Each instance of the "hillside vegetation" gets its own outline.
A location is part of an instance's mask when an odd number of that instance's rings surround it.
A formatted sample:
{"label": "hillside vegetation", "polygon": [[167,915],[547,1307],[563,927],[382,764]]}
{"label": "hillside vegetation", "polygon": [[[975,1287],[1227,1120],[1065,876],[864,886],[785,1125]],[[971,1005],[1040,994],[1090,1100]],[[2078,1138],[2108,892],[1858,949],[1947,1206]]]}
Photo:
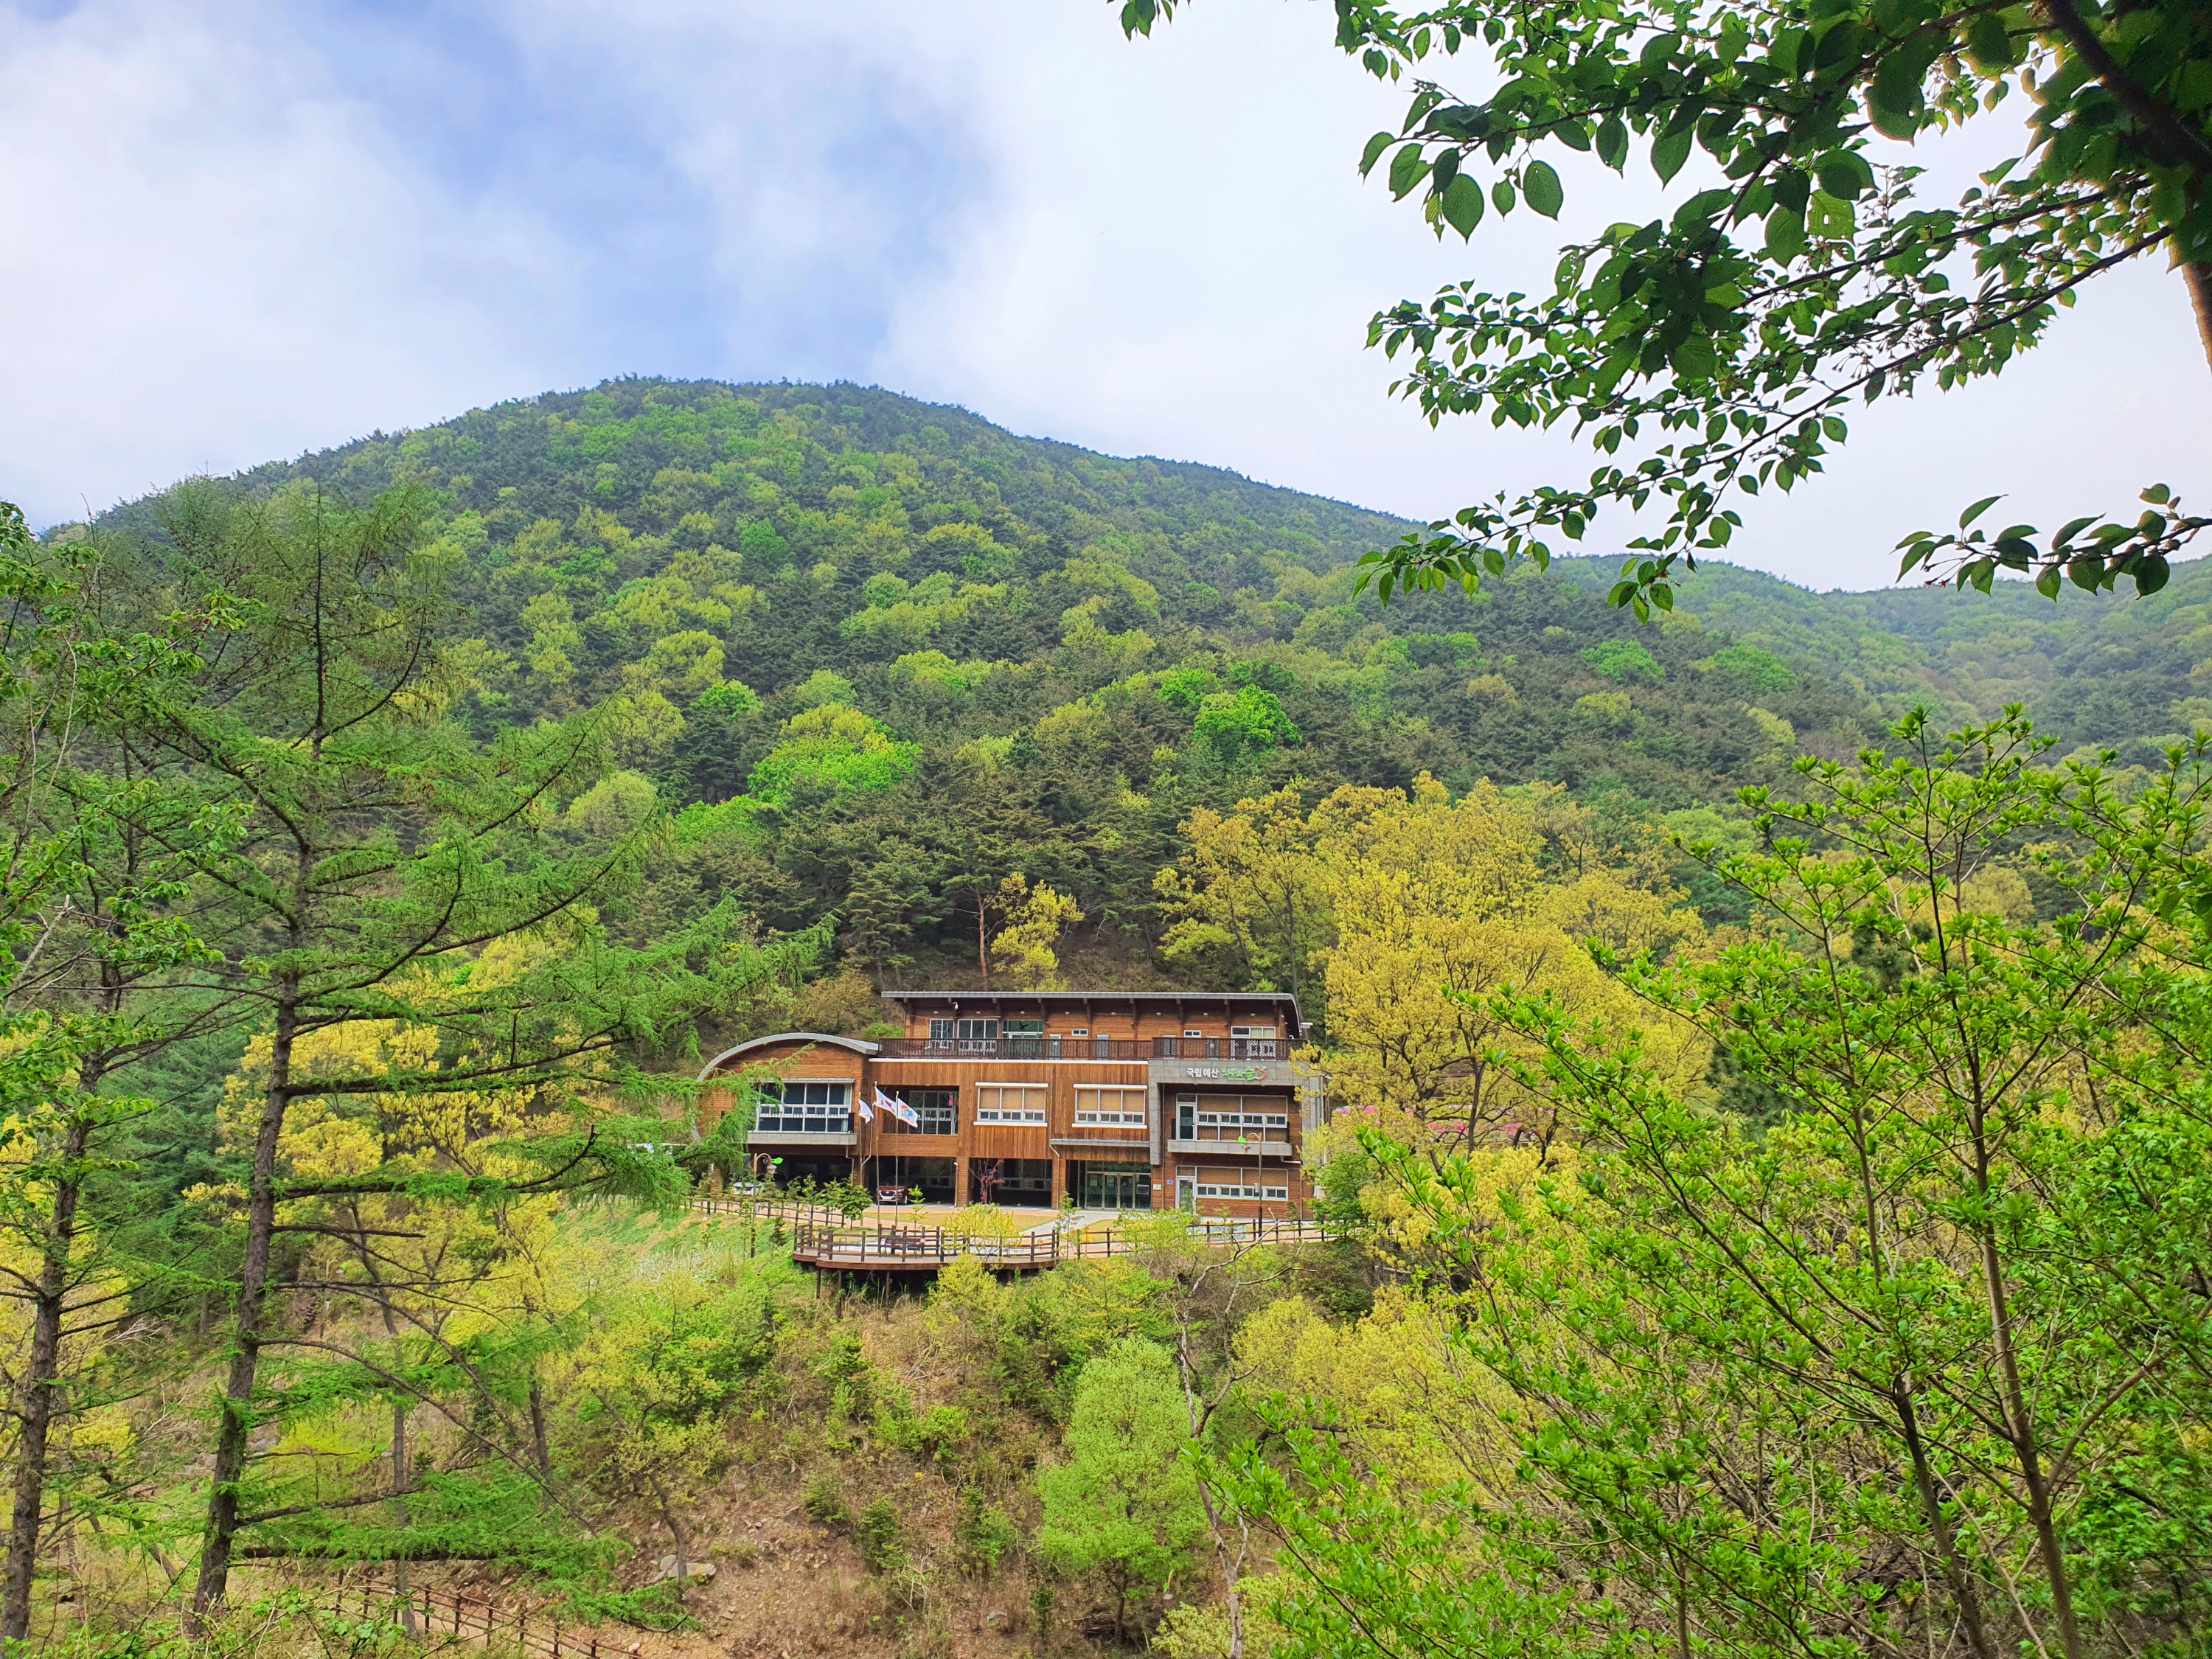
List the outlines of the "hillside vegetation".
{"label": "hillside vegetation", "polygon": [[[1301,781],[1310,799],[1338,786],[1559,785],[1619,839],[1673,812],[1726,811],[1735,787],[1778,780],[1797,753],[1848,757],[1916,699],[1961,719],[2024,700],[2067,744],[2116,744],[2136,761],[2207,713],[2191,678],[2209,594],[2192,571],[2144,606],[2070,593],[2056,607],[2025,591],[1813,595],[1765,576],[1711,565],[1665,624],[1645,629],[1602,604],[1610,567],[1588,560],[1385,607],[1355,591],[1355,560],[1404,527],[1381,515],[1187,464],[1116,459],[1006,434],[966,413],[855,387],[628,381],[510,404],[256,470],[238,482],[253,494],[321,487],[361,502],[398,483],[428,492],[434,550],[453,562],[463,714],[473,732],[605,708],[623,769],[569,812],[619,823],[660,805],[688,810],[646,893],[610,914],[639,937],[727,894],[768,927],[793,931],[834,915],[844,951],[879,977],[974,976],[978,907],[1012,869],[1073,896],[1086,920],[1068,941],[1097,981],[1145,976],[1166,923],[1152,884],[1191,812]],[[151,501],[111,515],[119,526],[154,526]]]}
{"label": "hillside vegetation", "polygon": [[[1662,626],[1634,625],[1582,562],[1382,608],[1356,592],[1356,560],[1392,523],[1200,467],[1092,457],[875,392],[623,382],[173,490],[38,541],[0,510],[3,1009],[0,1009],[0,1449],[13,1475],[0,1634],[93,1656],[386,1656],[431,1638],[394,1620],[392,1592],[456,1592],[677,1655],[961,1659],[1155,1646],[1173,1659],[1341,1654],[2191,1656],[2212,1623],[2212,1238],[2210,737],[2160,738],[2196,724],[2194,574],[2143,606],[1922,593],[1820,597],[1723,568]],[[1123,1217],[1113,1254],[1016,1282],[969,1249],[923,1285],[806,1275],[793,1227],[867,1207],[849,1186],[770,1196],[743,1183],[757,1079],[709,1121],[692,1085],[701,1053],[736,1032],[878,1030],[887,984],[1164,982],[1294,990],[1331,1111],[1305,1144],[1325,1237],[1265,1249],[1170,1213]],[[984,1250],[1043,1218],[975,1206],[947,1224]],[[2050,735],[2002,708],[2021,695],[2057,708]]]}

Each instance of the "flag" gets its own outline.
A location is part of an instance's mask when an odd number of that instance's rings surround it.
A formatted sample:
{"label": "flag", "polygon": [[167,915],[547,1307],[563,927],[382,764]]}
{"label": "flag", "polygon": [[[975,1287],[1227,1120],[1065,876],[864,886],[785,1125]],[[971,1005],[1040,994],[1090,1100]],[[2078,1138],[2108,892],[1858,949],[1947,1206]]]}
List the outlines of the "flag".
{"label": "flag", "polygon": [[865,1098],[856,1098],[855,1106],[859,1115],[862,1122],[872,1122],[874,1115],[873,1109]]}
{"label": "flag", "polygon": [[911,1107],[902,1101],[886,1095],[878,1085],[874,1090],[874,1103],[876,1107],[898,1119],[912,1127],[918,1127],[920,1123],[919,1115]]}

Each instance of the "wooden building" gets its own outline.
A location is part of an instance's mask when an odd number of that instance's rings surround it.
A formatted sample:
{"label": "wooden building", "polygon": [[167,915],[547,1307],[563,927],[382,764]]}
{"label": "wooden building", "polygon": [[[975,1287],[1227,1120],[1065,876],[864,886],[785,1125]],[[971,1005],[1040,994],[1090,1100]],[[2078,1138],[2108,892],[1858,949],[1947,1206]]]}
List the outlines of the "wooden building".
{"label": "wooden building", "polygon": [[[887,994],[903,1017],[906,1036],[880,1042],[795,1031],[756,1039],[717,1055],[701,1073],[710,1115],[732,1098],[710,1086],[717,1077],[750,1079],[761,1100],[749,1146],[755,1174],[789,1181],[848,1179],[869,1189],[920,1190],[926,1202],[1054,1207],[1067,1199],[1085,1208],[1133,1210],[1176,1206],[1208,1214],[1277,1218],[1304,1213],[1313,1194],[1302,1158],[1305,1138],[1322,1120],[1322,1079],[1291,1055],[1304,1035],[1295,999],[1273,994],[935,992]],[[877,1091],[912,1109],[915,1124],[874,1108]]]}

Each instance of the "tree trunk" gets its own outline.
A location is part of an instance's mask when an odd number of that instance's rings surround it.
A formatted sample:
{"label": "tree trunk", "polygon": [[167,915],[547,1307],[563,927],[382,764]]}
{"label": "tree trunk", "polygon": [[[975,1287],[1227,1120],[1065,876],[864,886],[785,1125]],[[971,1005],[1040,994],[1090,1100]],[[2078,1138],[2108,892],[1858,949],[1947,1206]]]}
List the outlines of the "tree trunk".
{"label": "tree trunk", "polygon": [[551,1473],[543,1395],[539,1380],[533,1369],[529,1382],[528,1400],[532,1436],[532,1452],[541,1477],[550,1477]]}
{"label": "tree trunk", "polygon": [[664,1522],[673,1540],[677,1592],[679,1603],[683,1601],[688,1580],[688,1534],[677,1518],[666,1487],[656,1472],[647,1476],[659,1504]]}
{"label": "tree trunk", "polygon": [[2051,1497],[2040,1457],[2039,1444],[2021,1382],[2001,1265],[1995,1237],[1984,1223],[1980,1245],[1992,1324],[1992,1333],[2006,1391],[2007,1416],[2011,1419],[2014,1449],[2022,1473],[2028,1515],[2037,1534],[2039,1549],[2067,1659],[2082,1659],[2083,1649],[2068,1575],[2055,1528]]}
{"label": "tree trunk", "polygon": [[2194,262],[2185,262],[2181,268],[2189,292],[2203,349],[2209,366],[2212,366],[2212,265]]}
{"label": "tree trunk", "polygon": [[1935,1538],[1946,1578],[1952,1591],[1960,1621],[1975,1659],[1995,1659],[1979,1602],[1957,1550],[1955,1535],[1946,1516],[1918,1428],[1916,1410],[1909,1387],[1900,1382],[1893,1396],[1913,1469],[1916,1487],[1925,1518]]}
{"label": "tree trunk", "polygon": [[21,1424],[10,1532],[4,1572],[4,1598],[0,1600],[0,1646],[27,1639],[34,1565],[39,1542],[49,1437],[55,1410],[70,1260],[82,1182],[72,1173],[87,1150],[91,1132],[90,1117],[82,1115],[70,1122],[64,1139],[62,1178],[57,1182],[34,1302],[32,1338],[18,1412]]}
{"label": "tree trunk", "polygon": [[289,1101],[289,1063],[298,1024],[297,981],[282,988],[270,1060],[270,1079],[258,1132],[249,1190],[246,1240],[237,1299],[234,1345],[221,1413],[201,1564],[187,1626],[194,1636],[224,1601],[240,1515],[238,1484],[243,1474],[252,1425],[252,1401],[262,1339],[274,1227],[275,1170],[278,1142]]}
{"label": "tree trunk", "polygon": [[[408,1465],[406,1431],[407,1408],[404,1401],[396,1399],[392,1405],[392,1449],[391,1459],[394,1516],[403,1532],[407,1523],[406,1474]],[[410,1597],[407,1558],[403,1553],[393,1563],[395,1591],[401,1607],[404,1628],[410,1637],[416,1633],[416,1615]]]}

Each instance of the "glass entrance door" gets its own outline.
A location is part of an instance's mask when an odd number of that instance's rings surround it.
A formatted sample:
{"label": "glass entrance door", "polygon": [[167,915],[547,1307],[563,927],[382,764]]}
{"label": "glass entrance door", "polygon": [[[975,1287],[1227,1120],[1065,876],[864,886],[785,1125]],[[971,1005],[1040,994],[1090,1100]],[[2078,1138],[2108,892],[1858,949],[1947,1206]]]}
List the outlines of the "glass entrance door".
{"label": "glass entrance door", "polygon": [[1150,1166],[1092,1164],[1085,1167],[1081,1200],[1085,1208],[1108,1210],[1148,1210],[1152,1206]]}

